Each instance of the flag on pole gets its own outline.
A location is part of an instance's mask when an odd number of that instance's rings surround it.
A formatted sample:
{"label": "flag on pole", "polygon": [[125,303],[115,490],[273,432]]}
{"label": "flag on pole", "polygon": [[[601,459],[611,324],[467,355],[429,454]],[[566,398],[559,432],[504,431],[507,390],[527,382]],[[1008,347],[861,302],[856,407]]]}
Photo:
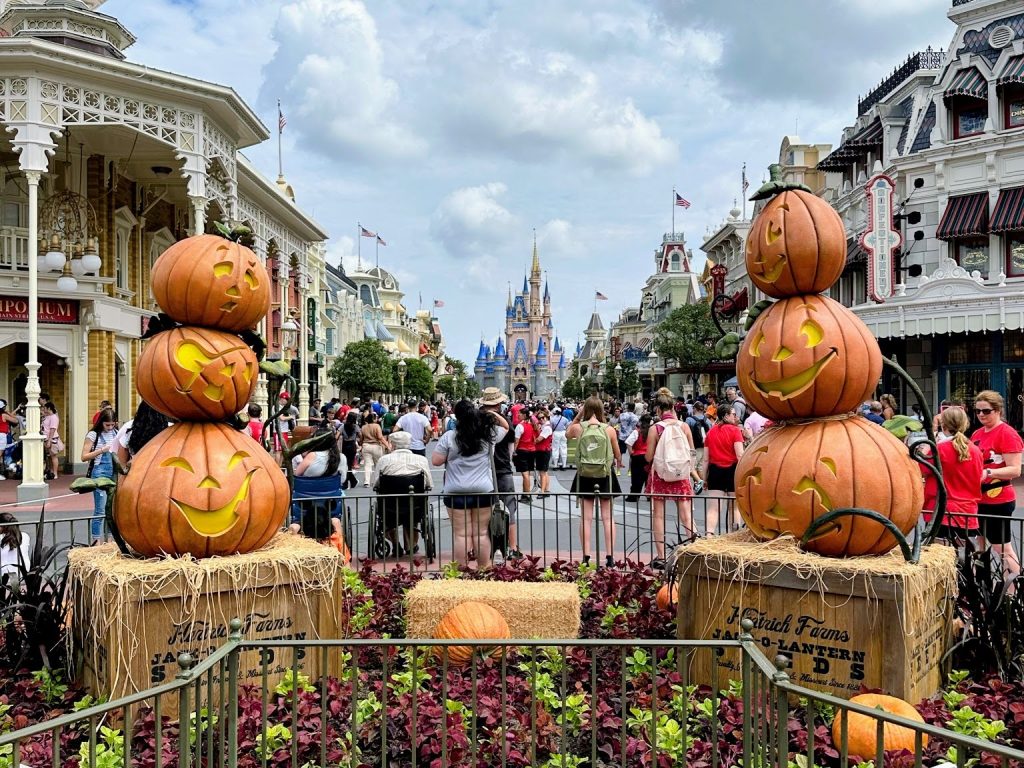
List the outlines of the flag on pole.
{"label": "flag on pole", "polygon": [[691,203],[687,200],[682,197],[677,193],[675,193],[675,205],[687,209],[691,207]]}
{"label": "flag on pole", "polygon": [[607,299],[609,298],[599,291],[595,291],[595,300],[609,300]]}
{"label": "flag on pole", "polygon": [[445,302],[443,300],[439,300],[435,299],[433,303],[434,308],[442,308],[445,306]]}
{"label": "flag on pole", "polygon": [[279,133],[282,133],[287,123],[286,118],[283,113],[280,106],[280,101],[278,104],[279,118],[278,125]]}
{"label": "flag on pole", "polygon": [[746,176],[746,164],[744,163],[742,170],[742,191],[744,195],[746,193],[749,187],[749,183]]}
{"label": "flag on pole", "polygon": [[378,233],[376,236],[377,242],[380,245],[386,246],[388,244],[380,237]]}
{"label": "flag on pole", "polygon": [[376,233],[370,231],[360,225],[360,233],[362,237],[371,238],[378,237]]}

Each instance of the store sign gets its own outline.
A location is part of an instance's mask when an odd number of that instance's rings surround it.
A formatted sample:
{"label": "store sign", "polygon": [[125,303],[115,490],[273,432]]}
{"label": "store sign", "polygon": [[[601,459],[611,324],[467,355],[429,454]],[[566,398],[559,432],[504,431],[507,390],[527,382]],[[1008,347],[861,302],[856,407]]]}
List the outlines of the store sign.
{"label": "store sign", "polygon": [[317,301],[313,298],[307,298],[307,346],[309,352],[316,352],[316,333],[317,311]]}
{"label": "store sign", "polygon": [[[77,324],[79,320],[79,302],[75,300],[39,298],[37,316],[39,323],[56,324]],[[28,322],[28,299],[19,297],[0,297],[0,321],[15,322]]]}
{"label": "store sign", "polygon": [[868,201],[868,218],[867,229],[861,237],[861,246],[868,255],[868,296],[878,303],[882,303],[894,293],[893,251],[901,247],[903,239],[899,231],[893,227],[893,206],[895,185],[891,178],[883,174],[878,174],[870,179],[865,188]]}
{"label": "store sign", "polygon": [[723,264],[718,264],[711,268],[710,272],[713,282],[713,298],[725,294],[725,280],[728,270]]}

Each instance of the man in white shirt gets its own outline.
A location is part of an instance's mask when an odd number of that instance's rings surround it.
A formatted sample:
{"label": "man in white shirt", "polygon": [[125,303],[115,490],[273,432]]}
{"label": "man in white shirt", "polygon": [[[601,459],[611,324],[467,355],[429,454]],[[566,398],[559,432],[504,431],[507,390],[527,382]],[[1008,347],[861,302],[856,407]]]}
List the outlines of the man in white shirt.
{"label": "man in white shirt", "polygon": [[395,429],[408,432],[410,436],[410,449],[412,453],[425,457],[426,451],[426,445],[432,437],[430,422],[423,412],[428,404],[424,401],[420,401],[418,410],[412,411],[404,415],[396,422]]}
{"label": "man in white shirt", "polygon": [[556,407],[553,412],[550,424],[553,431],[552,440],[552,453],[551,464],[553,469],[561,469],[563,470],[567,468],[567,447],[566,430],[571,422],[565,417],[560,409]]}

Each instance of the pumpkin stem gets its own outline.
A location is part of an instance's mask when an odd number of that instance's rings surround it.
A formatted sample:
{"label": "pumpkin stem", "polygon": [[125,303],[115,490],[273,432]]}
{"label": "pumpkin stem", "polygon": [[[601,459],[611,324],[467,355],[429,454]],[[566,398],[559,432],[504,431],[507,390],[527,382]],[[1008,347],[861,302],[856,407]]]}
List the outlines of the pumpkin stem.
{"label": "pumpkin stem", "polygon": [[218,235],[226,239],[248,247],[253,241],[252,230],[244,225],[240,225],[230,228],[222,222],[217,221],[213,223]]}
{"label": "pumpkin stem", "polygon": [[749,198],[752,201],[771,198],[787,190],[801,190],[813,194],[812,190],[802,183],[783,180],[782,170],[781,165],[774,163],[768,166],[769,174],[769,181],[762,185],[754,195]]}

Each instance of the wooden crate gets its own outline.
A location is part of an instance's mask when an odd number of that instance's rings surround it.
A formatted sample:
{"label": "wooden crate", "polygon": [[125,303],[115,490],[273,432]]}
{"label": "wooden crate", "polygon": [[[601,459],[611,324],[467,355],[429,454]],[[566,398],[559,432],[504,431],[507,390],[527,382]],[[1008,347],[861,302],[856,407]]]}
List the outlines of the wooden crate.
{"label": "wooden crate", "polygon": [[[754,622],[752,634],[770,660],[781,653],[791,658],[790,677],[797,684],[849,698],[864,686],[881,689],[914,703],[935,693],[942,685],[940,662],[950,640],[950,623],[955,586],[955,554],[949,547],[929,547],[918,566],[903,564],[899,555],[876,558],[877,572],[869,574],[863,561],[853,572],[850,562],[801,553],[794,561],[791,553],[779,558],[779,546],[756,543],[744,532],[707,540],[681,549],[678,555],[679,598],[678,637],[688,639],[735,639],[743,618]],[[729,651],[713,660],[710,654],[695,654],[691,674],[693,682],[712,684],[712,663],[718,663],[717,678],[722,688],[729,679],[740,679],[739,652]]]}
{"label": "wooden crate", "polygon": [[[198,662],[227,642],[232,618],[242,619],[245,640],[341,638],[342,570],[341,555],[334,549],[295,535],[281,534],[259,552],[200,561],[189,558],[141,561],[120,556],[113,544],[69,551],[69,589],[73,605],[74,652],[81,682],[94,694],[113,698],[144,690],[173,679],[178,672],[177,655],[188,651]],[[274,685],[292,665],[292,651],[285,649],[269,649],[266,654],[270,684]],[[259,651],[246,651],[238,657],[241,682],[260,683],[263,667]],[[299,671],[314,678],[320,674],[320,653],[300,653]],[[327,674],[337,675],[340,653],[330,653]]]}

